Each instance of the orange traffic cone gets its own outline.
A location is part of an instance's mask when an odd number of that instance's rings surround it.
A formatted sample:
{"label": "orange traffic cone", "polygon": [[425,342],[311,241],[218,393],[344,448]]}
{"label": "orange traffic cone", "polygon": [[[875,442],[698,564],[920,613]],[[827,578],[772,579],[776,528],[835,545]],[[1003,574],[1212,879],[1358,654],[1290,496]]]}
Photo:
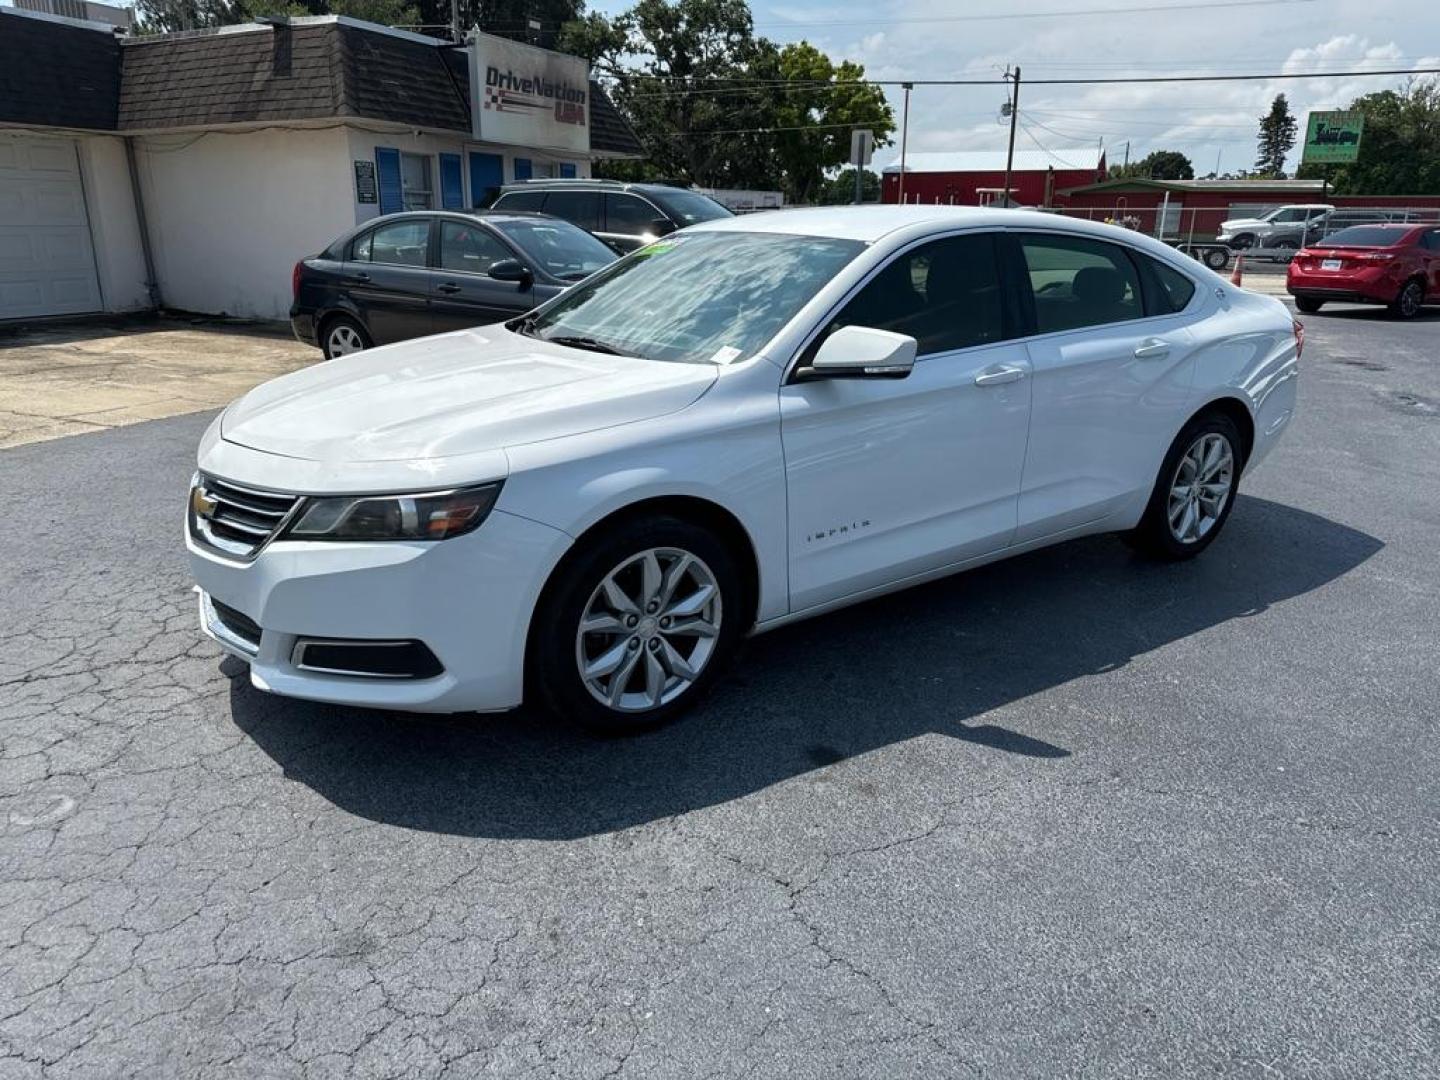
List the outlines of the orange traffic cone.
{"label": "orange traffic cone", "polygon": [[1234,269],[1230,278],[1230,284],[1237,286],[1242,286],[1243,266],[1243,255],[1237,254]]}

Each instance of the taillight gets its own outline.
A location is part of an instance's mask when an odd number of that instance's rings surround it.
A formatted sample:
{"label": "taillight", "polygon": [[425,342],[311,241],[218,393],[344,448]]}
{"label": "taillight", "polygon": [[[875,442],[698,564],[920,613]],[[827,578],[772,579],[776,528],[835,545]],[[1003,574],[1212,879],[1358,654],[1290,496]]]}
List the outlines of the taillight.
{"label": "taillight", "polygon": [[1392,260],[1396,257],[1393,253],[1383,252],[1371,252],[1359,256],[1360,261],[1374,263],[1387,262]]}
{"label": "taillight", "polygon": [[1297,319],[1292,319],[1292,327],[1296,349],[1296,358],[1299,359],[1303,351],[1305,340],[1305,331],[1304,324]]}
{"label": "taillight", "polygon": [[303,261],[295,264],[292,271],[292,299],[298,303],[300,289],[304,265]]}

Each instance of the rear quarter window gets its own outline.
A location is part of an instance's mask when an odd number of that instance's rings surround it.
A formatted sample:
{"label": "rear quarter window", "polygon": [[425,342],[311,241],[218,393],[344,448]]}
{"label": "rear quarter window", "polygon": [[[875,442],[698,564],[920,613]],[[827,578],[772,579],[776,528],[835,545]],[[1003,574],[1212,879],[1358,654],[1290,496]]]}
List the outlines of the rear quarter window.
{"label": "rear quarter window", "polygon": [[543,191],[518,191],[514,192],[502,192],[491,208],[518,211],[540,211],[545,194]]}
{"label": "rear quarter window", "polygon": [[1154,286],[1147,291],[1147,315],[1162,315],[1180,312],[1189,304],[1196,291],[1196,285],[1188,276],[1159,261],[1138,253],[1131,253],[1149,272]]}

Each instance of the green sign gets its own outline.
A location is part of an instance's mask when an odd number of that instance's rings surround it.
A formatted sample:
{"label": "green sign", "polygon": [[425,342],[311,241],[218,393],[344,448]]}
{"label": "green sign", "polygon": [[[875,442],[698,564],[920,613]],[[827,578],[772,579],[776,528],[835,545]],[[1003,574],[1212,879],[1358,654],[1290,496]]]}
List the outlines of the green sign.
{"label": "green sign", "polygon": [[1357,111],[1328,111],[1309,113],[1302,159],[1303,164],[1347,163],[1356,161],[1364,123],[1364,113]]}

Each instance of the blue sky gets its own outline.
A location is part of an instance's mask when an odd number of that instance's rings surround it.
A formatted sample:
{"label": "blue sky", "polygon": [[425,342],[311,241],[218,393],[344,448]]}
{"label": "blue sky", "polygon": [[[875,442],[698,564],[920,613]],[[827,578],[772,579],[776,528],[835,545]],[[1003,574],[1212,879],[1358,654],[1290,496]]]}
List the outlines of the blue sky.
{"label": "blue sky", "polygon": [[[973,5],[935,0],[761,3],[752,1],[757,32],[781,42],[808,39],[834,57],[859,60],[872,78],[997,78],[996,87],[920,87],[912,92],[908,147],[912,150],[1001,149],[1007,134],[997,117],[1006,93],[997,80],[1007,64],[1020,63],[1025,79],[1234,72],[1357,71],[1380,68],[1440,67],[1440,13],[1435,0],[1222,0],[1206,5],[1167,0],[991,0]],[[1155,149],[1178,149],[1190,156],[1200,176],[1220,165],[1221,172],[1254,165],[1256,121],[1276,93],[1285,92],[1302,119],[1310,108],[1341,107],[1361,93],[1396,85],[1401,79],[1349,77],[1337,79],[1080,87],[1022,87],[1019,148],[1043,147],[1061,163],[1067,147],[1094,146],[1102,137],[1113,162],[1120,160],[1128,139],[1132,161]],[[1081,16],[1076,11],[1163,6],[1173,10]],[[630,5],[612,0],[591,0],[590,10],[614,13]],[[876,151],[877,166],[898,158],[898,146]],[[899,119],[900,90],[887,90]]]}

